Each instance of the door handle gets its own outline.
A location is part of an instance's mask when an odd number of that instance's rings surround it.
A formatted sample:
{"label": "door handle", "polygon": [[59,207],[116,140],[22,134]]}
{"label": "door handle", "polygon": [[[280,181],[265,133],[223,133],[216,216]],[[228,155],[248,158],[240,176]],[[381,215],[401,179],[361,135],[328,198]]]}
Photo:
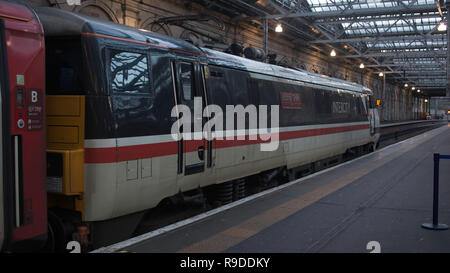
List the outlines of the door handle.
{"label": "door handle", "polygon": [[200,146],[199,148],[198,146],[198,156],[201,161],[205,160],[204,159],[204,150],[205,152],[204,146]]}

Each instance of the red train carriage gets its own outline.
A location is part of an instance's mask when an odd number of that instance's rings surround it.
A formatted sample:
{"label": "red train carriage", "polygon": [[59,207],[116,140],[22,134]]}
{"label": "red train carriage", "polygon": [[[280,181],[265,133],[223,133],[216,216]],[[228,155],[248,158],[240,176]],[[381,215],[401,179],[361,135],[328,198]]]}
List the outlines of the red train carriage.
{"label": "red train carriage", "polygon": [[0,66],[1,104],[0,179],[0,250],[30,250],[41,247],[45,242],[47,235],[47,210],[45,180],[45,117],[44,113],[45,105],[45,52],[42,26],[33,11],[27,7],[10,1],[0,1]]}

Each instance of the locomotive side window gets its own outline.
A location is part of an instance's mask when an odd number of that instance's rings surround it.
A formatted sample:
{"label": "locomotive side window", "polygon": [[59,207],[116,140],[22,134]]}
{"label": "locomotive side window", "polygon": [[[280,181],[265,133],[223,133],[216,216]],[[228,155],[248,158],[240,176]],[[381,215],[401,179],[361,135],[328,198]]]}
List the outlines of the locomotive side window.
{"label": "locomotive side window", "polygon": [[233,104],[231,99],[228,84],[229,86],[229,81],[224,79],[224,70],[221,68],[211,65],[209,66],[210,76],[211,77],[207,77],[206,82],[206,86],[208,97],[208,103],[219,105],[223,109],[225,109],[227,105]]}
{"label": "locomotive side window", "polygon": [[368,108],[367,110],[368,104],[368,96],[364,95],[360,97],[363,105],[364,114],[367,114],[368,112]]}
{"label": "locomotive side window", "polygon": [[150,94],[150,83],[148,63],[148,56],[145,54],[115,50],[110,50],[110,65],[111,87],[112,93],[141,94]]}
{"label": "locomotive side window", "polygon": [[181,74],[181,79],[183,95],[183,99],[186,101],[190,101],[193,100],[194,96],[194,90],[195,90],[193,78],[194,73],[194,69],[193,64],[189,63],[182,63],[180,64]]}

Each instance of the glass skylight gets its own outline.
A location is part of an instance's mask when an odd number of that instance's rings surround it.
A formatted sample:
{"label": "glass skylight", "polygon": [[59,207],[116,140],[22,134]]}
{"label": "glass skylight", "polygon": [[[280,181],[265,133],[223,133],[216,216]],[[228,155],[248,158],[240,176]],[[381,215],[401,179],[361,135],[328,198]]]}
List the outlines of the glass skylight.
{"label": "glass skylight", "polygon": [[[311,21],[316,25],[319,25],[329,33],[336,35],[335,27],[341,25],[341,30],[337,39],[344,41],[348,38],[348,42],[341,42],[355,48],[359,48],[362,53],[357,54],[362,56],[372,54],[378,63],[387,63],[401,70],[407,68],[423,69],[423,71],[442,70],[446,63],[447,38],[445,33],[437,33],[437,26],[441,20],[437,7],[434,12],[431,8],[423,12],[399,14],[391,14],[364,16],[358,14],[353,16],[332,17],[328,19],[320,18],[315,18]],[[376,9],[396,7],[413,7],[419,5],[436,5],[436,0],[409,0],[405,1],[385,0],[362,0],[358,1],[348,0],[305,0],[309,7],[309,12],[329,12],[336,11],[349,12],[361,9]],[[275,0],[294,12],[299,12],[299,0]],[[437,79],[433,82],[441,83],[441,80]],[[354,55],[354,51],[348,55]],[[420,78],[424,76],[419,73]]]}
{"label": "glass skylight", "polygon": [[[311,0],[270,0],[292,13],[298,12],[317,13],[331,12],[335,14],[339,11],[356,14],[351,16],[339,16],[311,18],[307,16],[303,18],[311,21],[311,25],[316,29],[321,29],[321,35],[317,40],[327,40],[330,47],[338,43],[349,46],[348,55],[361,56],[361,61],[373,64],[372,67],[400,72],[396,75],[392,73],[395,78],[403,78],[403,70],[415,71],[418,76],[406,79],[410,82],[425,83],[432,85],[441,85],[445,87],[446,81],[439,78],[426,76],[426,72],[445,71],[446,65],[447,37],[446,33],[439,33],[437,29],[438,23],[442,20],[438,11],[435,0]],[[415,12],[395,13],[391,14],[382,12],[369,15],[358,14],[358,10],[365,9],[370,10],[396,8],[416,7]],[[428,5],[427,10],[417,9],[418,5]]]}

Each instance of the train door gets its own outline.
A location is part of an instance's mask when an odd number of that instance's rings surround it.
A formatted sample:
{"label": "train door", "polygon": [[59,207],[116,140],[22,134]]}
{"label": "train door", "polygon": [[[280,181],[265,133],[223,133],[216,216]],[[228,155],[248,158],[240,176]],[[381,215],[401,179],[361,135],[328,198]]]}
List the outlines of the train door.
{"label": "train door", "polygon": [[3,116],[4,118],[3,111],[4,107],[3,104],[9,100],[5,100],[5,95],[9,85],[8,83],[6,57],[5,31],[3,19],[0,19],[0,124],[0,189],[0,250],[4,248],[7,239],[6,232],[7,228],[5,218],[5,209],[9,206],[6,204],[4,188],[6,183],[8,183],[6,179],[4,179],[3,166],[5,162],[5,156],[3,148],[3,137],[4,129],[3,127],[4,123]]}
{"label": "train door", "polygon": [[371,111],[369,120],[370,126],[370,134],[373,135],[375,134],[375,114],[373,109],[369,110]]}
{"label": "train door", "polygon": [[365,96],[366,100],[367,110],[368,108],[369,121],[370,129],[370,133],[372,136],[375,135],[376,131],[376,115],[372,96]]}
{"label": "train door", "polygon": [[43,30],[41,25],[33,12],[21,4],[13,2],[0,1],[1,34],[2,38],[0,40],[2,69],[1,112],[1,121],[2,175],[0,179],[3,184],[3,199],[9,199],[1,205],[6,207],[3,212],[3,221],[7,221],[8,233],[8,250],[29,250],[40,247],[45,241],[47,233],[47,210],[45,180],[46,163],[45,158],[45,121],[44,117],[45,101],[44,91],[45,87],[45,54]]}
{"label": "train door", "polygon": [[176,75],[176,93],[177,105],[184,105],[190,110],[191,116],[189,119],[191,120],[190,133],[186,128],[182,128],[183,137],[178,144],[178,172],[186,175],[190,175],[204,172],[205,168],[205,150],[207,143],[202,131],[204,122],[202,116],[205,99],[203,92],[202,84],[199,71],[200,68],[197,62],[182,60],[178,60],[171,65],[174,70]]}
{"label": "train door", "polygon": [[[208,97],[208,91],[206,87],[206,80],[209,76],[209,69],[207,65],[208,64],[201,64],[201,74],[200,78],[201,84],[203,91],[203,95],[205,103],[205,106],[210,104],[211,102]],[[211,134],[213,133],[211,129],[213,129],[212,128],[208,130],[207,151],[207,168],[211,168],[212,167],[213,155],[214,150],[213,149],[213,139]],[[206,108],[206,115],[208,116],[203,118],[203,124],[209,120],[210,119],[206,117],[211,117],[211,113]]]}

